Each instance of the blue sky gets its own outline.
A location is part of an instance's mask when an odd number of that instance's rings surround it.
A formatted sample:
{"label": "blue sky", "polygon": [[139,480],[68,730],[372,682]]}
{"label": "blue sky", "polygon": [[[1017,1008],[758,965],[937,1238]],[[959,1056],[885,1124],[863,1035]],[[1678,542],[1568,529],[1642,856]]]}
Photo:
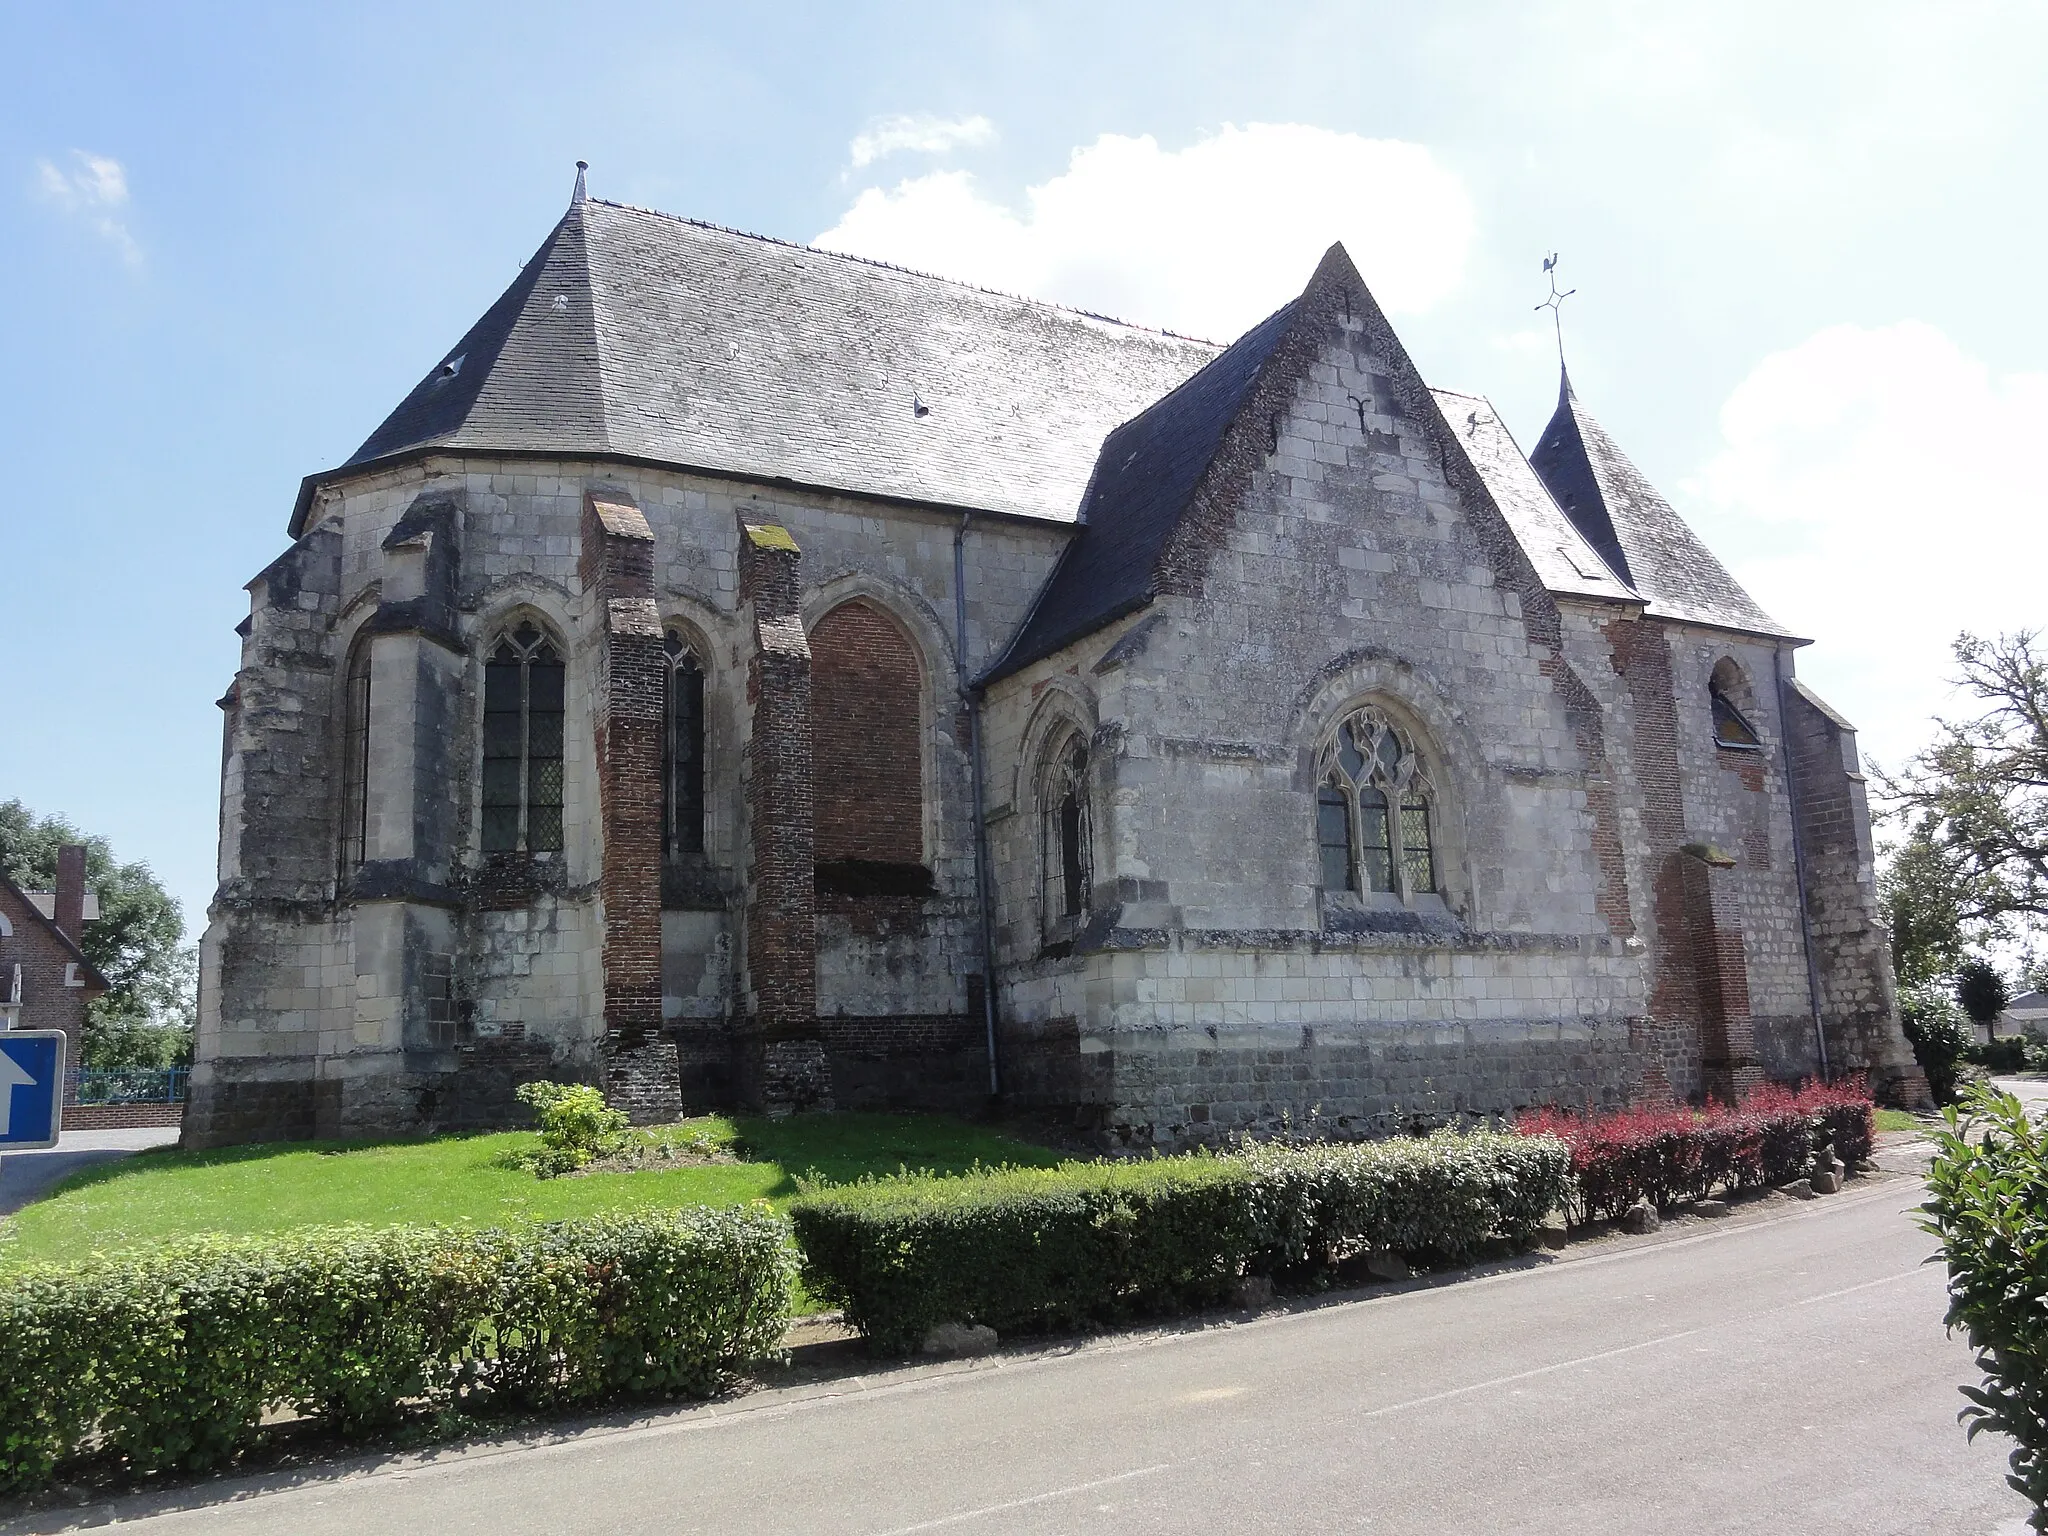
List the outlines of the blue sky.
{"label": "blue sky", "polygon": [[1942,706],[1954,631],[2040,625],[2048,311],[2041,298],[2048,7],[2011,5],[1206,5],[635,5],[0,6],[0,277],[11,309],[1,358],[0,795],[65,814],[166,876],[196,929],[211,891],[221,723],[247,580],[279,552],[298,478],[341,461],[510,279],[561,210],[580,156],[595,193],[791,239],[814,239],[1194,332],[1220,334],[1286,299],[1330,238],[1345,238],[1431,381],[1492,396],[1530,447],[1557,388],[1539,258],[1564,253],[1567,346],[1581,396],[1772,612],[1818,641],[1799,670],[1863,727],[1868,752],[1896,763]]}

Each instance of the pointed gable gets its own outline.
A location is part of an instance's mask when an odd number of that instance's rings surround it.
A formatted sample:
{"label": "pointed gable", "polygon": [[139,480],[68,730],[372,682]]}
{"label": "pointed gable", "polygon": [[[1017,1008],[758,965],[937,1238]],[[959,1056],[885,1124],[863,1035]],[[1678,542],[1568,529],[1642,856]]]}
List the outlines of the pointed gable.
{"label": "pointed gable", "polygon": [[1289,304],[1259,324],[1179,388],[1110,434],[1102,446],[1082,511],[1083,528],[1066,550],[1020,634],[990,677],[1006,676],[1150,601],[1157,594],[1160,560],[1230,427],[1292,321],[1297,305]]}
{"label": "pointed gable", "polygon": [[1764,612],[1584,408],[1566,376],[1562,383],[1559,403],[1529,462],[1564,512],[1611,569],[1643,596],[1650,614],[1777,637],[1791,633]]}

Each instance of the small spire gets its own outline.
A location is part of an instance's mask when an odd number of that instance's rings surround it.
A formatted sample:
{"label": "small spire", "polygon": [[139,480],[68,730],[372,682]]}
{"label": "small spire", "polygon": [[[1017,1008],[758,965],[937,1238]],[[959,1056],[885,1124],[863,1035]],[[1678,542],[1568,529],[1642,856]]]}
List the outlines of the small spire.
{"label": "small spire", "polygon": [[586,174],[588,167],[588,162],[579,159],[576,163],[576,177],[571,202],[572,206],[586,201]]}
{"label": "small spire", "polygon": [[1552,311],[1561,375],[1568,381],[1562,344],[1561,309],[1563,301],[1575,293],[1576,289],[1560,291],[1557,287],[1556,269],[1559,258],[1558,253],[1552,251],[1544,259],[1542,268],[1549,282],[1550,296],[1534,308],[1538,311],[1548,308]]}

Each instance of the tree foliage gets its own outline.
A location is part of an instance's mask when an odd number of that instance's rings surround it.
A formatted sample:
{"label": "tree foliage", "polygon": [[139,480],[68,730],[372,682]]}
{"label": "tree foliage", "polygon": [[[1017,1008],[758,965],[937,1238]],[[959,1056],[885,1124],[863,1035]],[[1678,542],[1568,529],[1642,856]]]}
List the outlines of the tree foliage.
{"label": "tree foliage", "polygon": [[1889,851],[1889,859],[1879,879],[1880,900],[1891,935],[1894,970],[1901,988],[1927,986],[1957,973],[1966,951],[1964,879],[1950,853],[1937,841],[1938,825],[1934,818],[1923,815]]}
{"label": "tree foliage", "polygon": [[1954,894],[1960,921],[2004,933],[2048,921],[2048,657],[2036,653],[2039,632],[2023,632],[1987,640],[1965,633],[1954,642],[1958,686],[1983,706],[1982,713],[1965,720],[1937,719],[1935,741],[1896,775],[1878,775],[1889,813],[1908,825],[1908,846],[1922,836],[1923,874],[1940,865],[1941,889]]}
{"label": "tree foliage", "polygon": [[179,907],[145,863],[117,863],[108,839],[85,835],[62,817],[36,815],[17,799],[0,803],[0,869],[19,887],[48,890],[55,887],[58,849],[73,842],[84,845],[87,888],[98,897],[100,917],[85,927],[79,949],[109,983],[109,991],[90,1006],[82,1064],[95,1067],[170,1065],[189,1058],[196,1007],[196,953],[182,943],[184,927]]}
{"label": "tree foliage", "polygon": [[2003,977],[1996,967],[1981,958],[1974,958],[1964,962],[1957,972],[1957,1000],[1963,1011],[1977,1024],[1993,1026],[2009,1002],[2009,992]]}

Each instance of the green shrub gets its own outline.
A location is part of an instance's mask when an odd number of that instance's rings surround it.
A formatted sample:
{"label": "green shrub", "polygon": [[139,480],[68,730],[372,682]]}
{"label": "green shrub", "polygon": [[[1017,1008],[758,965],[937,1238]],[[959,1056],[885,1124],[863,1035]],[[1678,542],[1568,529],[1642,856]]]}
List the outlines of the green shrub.
{"label": "green shrub", "polygon": [[1963,1051],[1963,1059],[1992,1073],[2007,1074],[2026,1070],[2028,1066],[2028,1050],[2025,1038],[2018,1035],[2006,1035],[1981,1043],[1973,1041]]}
{"label": "green shrub", "polygon": [[2033,1502],[2032,1526],[2048,1532],[2048,1131],[2031,1120],[2017,1098],[1980,1088],[1945,1113],[1946,1126],[1936,1134],[1924,1227],[1942,1240],[1949,1274],[1947,1326],[1964,1329],[1985,1378],[1983,1387],[1961,1389],[1972,1405],[1961,1412],[1971,1438],[1984,1429],[2004,1433],[2018,1443],[2010,1456],[2010,1484]]}
{"label": "green shrub", "polygon": [[23,1269],[0,1280],[0,1491],[32,1487],[92,1443],[138,1472],[217,1467],[261,1443],[265,1413],[284,1408],[321,1419],[342,1436],[358,1436],[413,1411],[591,1403],[627,1394],[708,1394],[731,1369],[778,1346],[793,1273],[783,1221],[760,1207],[619,1215],[520,1229],[473,1232],[428,1228],[313,1228],[269,1239],[200,1237],[139,1254]]}
{"label": "green shrub", "polygon": [[1428,1137],[1329,1145],[1250,1145],[1237,1155],[1255,1176],[1260,1219],[1268,1240],[1257,1266],[1268,1273],[1307,1278],[1360,1250],[1386,1250],[1433,1262],[1458,1263],[1493,1236],[1524,1242],[1567,1194],[1571,1152],[1558,1138],[1441,1131]]}
{"label": "green shrub", "polygon": [[951,1321],[983,1323],[996,1328],[1076,1326],[1223,1300],[1261,1241],[1253,1216],[1249,1170],[1237,1159],[1197,1156],[1116,1163],[1071,1163],[1049,1169],[1002,1169],[949,1178],[913,1175],[803,1191],[790,1207],[811,1295],[841,1304],[848,1320],[882,1353],[911,1350],[935,1324]]}
{"label": "green shrub", "polygon": [[1971,1029],[1952,999],[1937,986],[1901,988],[1899,1006],[1902,1026],[1938,1104],[1954,1103],[1958,1093],[1959,1066],[1972,1042]]}
{"label": "green shrub", "polygon": [[607,1105],[602,1092],[593,1086],[539,1081],[521,1085],[515,1090],[517,1098],[535,1109],[542,1147],[520,1156],[516,1162],[544,1178],[577,1171],[598,1159],[624,1153],[631,1139],[628,1115]]}
{"label": "green shrub", "polygon": [[1427,1261],[1461,1260],[1493,1234],[1523,1241],[1562,1197],[1570,1156],[1561,1142],[1539,1138],[1441,1133],[1427,1138],[1350,1145],[1252,1146],[1230,1155],[1069,1164],[1046,1170],[1005,1169],[949,1178],[916,1175],[804,1191],[789,1209],[804,1255],[804,1279],[812,1295],[837,1303],[878,1352],[908,1351],[939,1322],[977,1322],[1001,1330],[1067,1327],[1215,1304],[1249,1271],[1318,1284],[1342,1258],[1364,1249],[1394,1250]]}

